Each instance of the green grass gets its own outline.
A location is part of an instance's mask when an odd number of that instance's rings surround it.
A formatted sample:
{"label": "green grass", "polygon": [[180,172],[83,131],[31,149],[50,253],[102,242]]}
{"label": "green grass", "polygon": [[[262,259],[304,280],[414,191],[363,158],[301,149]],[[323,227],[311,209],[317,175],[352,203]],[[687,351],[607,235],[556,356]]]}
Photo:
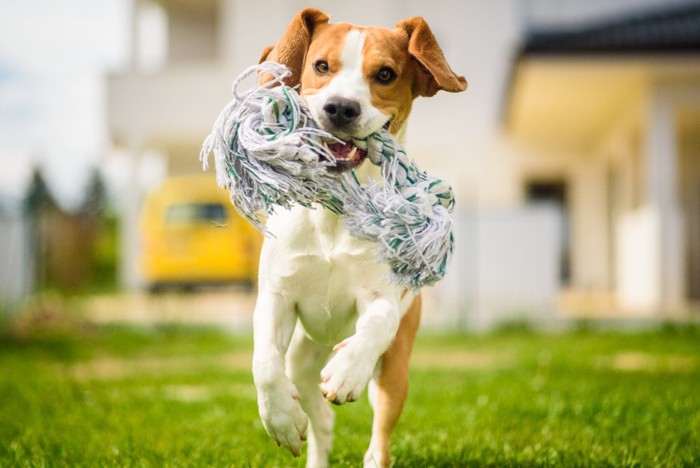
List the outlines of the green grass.
{"label": "green grass", "polygon": [[[637,334],[578,332],[555,335],[541,335],[520,330],[485,335],[421,336],[416,346],[410,397],[392,443],[395,466],[700,466],[700,331],[696,328],[673,328]],[[135,329],[113,327],[83,330],[79,333],[45,333],[23,340],[6,333],[0,338],[0,466],[74,465],[93,466],[304,466],[269,440],[259,420],[249,366],[252,338],[227,334],[213,330],[170,327]],[[366,400],[337,409],[336,443],[331,462],[337,466],[357,466],[368,443],[371,413]]]}

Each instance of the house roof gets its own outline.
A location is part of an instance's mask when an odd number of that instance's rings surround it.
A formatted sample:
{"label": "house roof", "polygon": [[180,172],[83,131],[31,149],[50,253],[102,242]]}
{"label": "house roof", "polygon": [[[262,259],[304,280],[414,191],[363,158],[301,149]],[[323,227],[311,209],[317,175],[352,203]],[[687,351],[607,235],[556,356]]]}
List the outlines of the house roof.
{"label": "house roof", "polygon": [[570,29],[533,30],[528,33],[521,51],[521,56],[525,55],[596,54],[657,53],[700,52],[700,1],[695,1],[643,10]]}

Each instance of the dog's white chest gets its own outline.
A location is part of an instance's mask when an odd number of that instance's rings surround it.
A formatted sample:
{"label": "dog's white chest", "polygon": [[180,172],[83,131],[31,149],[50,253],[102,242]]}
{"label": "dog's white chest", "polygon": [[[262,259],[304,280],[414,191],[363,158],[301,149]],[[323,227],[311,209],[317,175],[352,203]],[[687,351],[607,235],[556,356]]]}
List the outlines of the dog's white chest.
{"label": "dog's white chest", "polygon": [[386,292],[384,288],[392,288],[384,282],[387,266],[377,262],[372,252],[373,244],[352,237],[344,227],[342,219],[321,208],[311,210],[298,206],[286,211],[282,210],[267,221],[268,228],[276,235],[275,239],[266,240],[261,257],[260,287],[276,291],[284,291],[287,300],[292,302],[308,335],[317,342],[332,345],[353,334],[356,320],[358,303],[373,295]]}

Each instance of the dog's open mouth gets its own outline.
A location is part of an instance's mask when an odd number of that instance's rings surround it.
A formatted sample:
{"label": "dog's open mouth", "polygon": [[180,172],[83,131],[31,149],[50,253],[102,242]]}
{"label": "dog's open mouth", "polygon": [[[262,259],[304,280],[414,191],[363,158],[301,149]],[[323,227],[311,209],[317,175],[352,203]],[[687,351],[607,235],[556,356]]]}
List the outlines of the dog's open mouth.
{"label": "dog's open mouth", "polygon": [[328,168],[333,171],[341,171],[348,169],[357,168],[367,155],[367,151],[356,146],[356,144],[351,141],[335,141],[335,142],[327,144],[329,150],[336,160],[336,165]]}

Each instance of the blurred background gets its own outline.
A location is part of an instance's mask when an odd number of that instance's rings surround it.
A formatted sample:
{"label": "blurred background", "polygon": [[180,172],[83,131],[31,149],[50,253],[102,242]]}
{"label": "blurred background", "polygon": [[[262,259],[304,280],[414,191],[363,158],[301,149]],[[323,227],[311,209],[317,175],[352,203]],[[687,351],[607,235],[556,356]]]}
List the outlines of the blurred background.
{"label": "blurred background", "polygon": [[428,292],[427,325],[480,330],[513,320],[552,325],[580,319],[660,321],[698,319],[700,299],[700,1],[605,0],[381,1],[118,0],[0,1],[0,267],[0,309],[12,313],[33,297],[51,291],[80,298],[87,313],[104,320],[203,320],[232,326],[250,323],[260,236],[235,214],[225,194],[215,187],[212,171],[203,175],[197,154],[219,111],[229,101],[231,80],[258,59],[263,48],[277,40],[294,14],[305,6],[318,6],[336,20],[390,27],[401,19],[422,14],[431,26],[452,68],[470,81],[466,93],[417,100],[408,128],[408,152],[422,168],[453,183],[457,197],[455,256],[446,279]]}

